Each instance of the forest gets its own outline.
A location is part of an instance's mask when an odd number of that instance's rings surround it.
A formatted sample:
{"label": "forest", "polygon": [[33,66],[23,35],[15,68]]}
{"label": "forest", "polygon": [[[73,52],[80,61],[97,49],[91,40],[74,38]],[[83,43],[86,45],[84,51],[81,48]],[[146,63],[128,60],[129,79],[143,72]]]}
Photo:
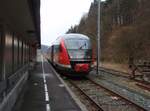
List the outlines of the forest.
{"label": "forest", "polygon": [[[143,60],[149,60],[150,58],[150,5],[150,0],[106,0],[105,2],[101,2],[101,25],[100,23],[101,28],[100,33],[101,31],[101,40],[100,38],[101,49],[100,60],[102,64],[117,64],[127,67],[129,62],[129,59],[132,58],[136,61]],[[79,24],[70,27],[66,33],[81,33],[87,35],[91,38],[93,44],[93,48],[96,53],[96,47],[97,39],[97,22],[98,4],[97,0],[94,0],[91,4],[89,11],[89,12],[82,17]]]}

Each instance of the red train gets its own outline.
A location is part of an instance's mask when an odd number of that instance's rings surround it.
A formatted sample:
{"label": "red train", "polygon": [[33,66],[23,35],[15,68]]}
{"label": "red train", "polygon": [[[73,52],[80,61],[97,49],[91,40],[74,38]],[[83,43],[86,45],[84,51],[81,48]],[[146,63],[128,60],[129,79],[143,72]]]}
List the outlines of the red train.
{"label": "red train", "polygon": [[70,74],[74,76],[83,76],[88,74],[92,68],[93,64],[92,60],[92,50],[91,43],[90,39],[86,36],[81,34],[65,34],[65,35],[58,38],[51,46],[47,51],[48,59],[52,65],[56,67],[56,69],[60,70],[64,72],[70,72],[65,74]]}

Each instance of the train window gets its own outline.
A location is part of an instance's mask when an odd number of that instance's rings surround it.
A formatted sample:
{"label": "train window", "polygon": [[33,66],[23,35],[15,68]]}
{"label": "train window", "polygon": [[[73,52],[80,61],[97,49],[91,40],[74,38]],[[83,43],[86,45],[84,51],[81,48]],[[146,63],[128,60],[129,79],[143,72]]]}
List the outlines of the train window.
{"label": "train window", "polygon": [[61,45],[54,45],[54,53],[60,52],[59,51],[60,47],[59,46]]}
{"label": "train window", "polygon": [[67,48],[68,49],[91,49],[91,45],[89,40],[83,39],[67,39],[65,40],[65,44]]}

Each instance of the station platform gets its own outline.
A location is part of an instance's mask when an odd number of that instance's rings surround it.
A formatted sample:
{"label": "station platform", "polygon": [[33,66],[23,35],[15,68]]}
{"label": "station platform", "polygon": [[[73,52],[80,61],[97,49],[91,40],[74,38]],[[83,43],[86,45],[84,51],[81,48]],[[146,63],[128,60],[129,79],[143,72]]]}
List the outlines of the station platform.
{"label": "station platform", "polygon": [[43,57],[41,57],[41,62],[37,62],[37,64],[34,70],[30,72],[29,80],[28,81],[27,86],[28,86],[27,90],[24,95],[19,101],[20,106],[16,106],[13,111],[84,111],[82,110],[86,111],[86,108],[85,110],[83,106],[82,108],[82,102],[81,105],[76,101],[77,97],[75,100],[72,96],[68,91],[64,84],[60,79],[53,68],[46,60],[44,61],[43,62]]}

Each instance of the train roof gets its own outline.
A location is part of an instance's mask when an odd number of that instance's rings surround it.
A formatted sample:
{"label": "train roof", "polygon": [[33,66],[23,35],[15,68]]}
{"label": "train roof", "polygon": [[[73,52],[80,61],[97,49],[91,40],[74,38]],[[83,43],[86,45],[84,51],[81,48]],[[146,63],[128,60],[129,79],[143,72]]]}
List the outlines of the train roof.
{"label": "train roof", "polygon": [[73,33],[69,33],[71,34],[66,34],[62,36],[62,38],[67,39],[77,39],[75,38],[82,39],[89,39],[89,37],[85,35],[81,34]]}
{"label": "train roof", "polygon": [[51,46],[54,45],[56,45],[60,43],[61,38],[65,39],[63,40],[72,39],[84,39],[89,40],[89,37],[85,35],[76,33],[68,33],[70,34],[65,34],[61,36],[60,36],[56,39],[57,40],[53,42]]}

